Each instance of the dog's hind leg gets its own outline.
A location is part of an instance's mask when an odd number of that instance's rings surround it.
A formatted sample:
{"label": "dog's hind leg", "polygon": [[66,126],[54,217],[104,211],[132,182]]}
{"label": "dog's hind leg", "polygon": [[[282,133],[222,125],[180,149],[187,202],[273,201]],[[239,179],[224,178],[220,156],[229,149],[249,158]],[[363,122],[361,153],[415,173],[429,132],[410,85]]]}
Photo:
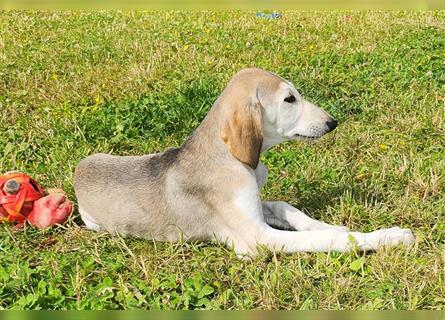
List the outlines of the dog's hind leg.
{"label": "dog's hind leg", "polygon": [[[311,218],[299,210],[295,208],[287,203],[283,201],[262,201],[263,208],[263,212],[267,212],[271,213],[278,219],[285,222],[286,224],[290,225],[293,229],[301,231],[312,230],[319,230],[332,229],[342,231],[346,231],[347,227],[328,224]],[[267,219],[265,213],[265,219],[268,224],[270,224]]]}

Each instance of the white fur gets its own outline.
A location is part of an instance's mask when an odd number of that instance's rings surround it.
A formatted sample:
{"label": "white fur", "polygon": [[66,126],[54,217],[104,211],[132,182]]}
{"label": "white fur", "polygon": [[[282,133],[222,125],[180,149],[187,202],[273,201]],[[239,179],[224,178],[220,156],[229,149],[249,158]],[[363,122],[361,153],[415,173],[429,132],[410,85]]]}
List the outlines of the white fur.
{"label": "white fur", "polygon": [[349,232],[332,229],[309,231],[298,231],[296,232],[275,230],[269,227],[265,231],[260,243],[265,244],[272,250],[282,250],[288,252],[295,252],[299,251],[310,252],[324,252],[331,251],[346,252],[356,245],[359,250],[375,250],[382,246],[393,246],[401,243],[406,244],[412,243],[414,239],[411,231],[407,229],[383,229],[369,233]]}
{"label": "white fur", "polygon": [[[283,80],[275,95],[264,96],[260,98],[262,104],[264,108],[263,120],[263,137],[262,152],[275,145],[287,140],[291,140],[309,138],[316,138],[320,137],[329,131],[326,125],[326,121],[332,118],[323,110],[312,103],[304,99],[290,82]],[[296,101],[291,103],[284,101],[285,97],[293,96]]]}
{"label": "white fur", "polygon": [[329,224],[315,220],[309,217],[305,214],[287,203],[283,201],[276,201],[272,202],[266,201],[262,203],[269,208],[277,217],[286,221],[291,225],[294,229],[302,231],[309,230],[316,230],[333,229],[341,231],[345,231],[348,229],[346,227],[342,226],[329,225]]}
{"label": "white fur", "polygon": [[79,206],[79,212],[81,217],[87,228],[87,229],[95,231],[100,231],[101,229],[100,225],[97,224],[94,220],[84,209]]}

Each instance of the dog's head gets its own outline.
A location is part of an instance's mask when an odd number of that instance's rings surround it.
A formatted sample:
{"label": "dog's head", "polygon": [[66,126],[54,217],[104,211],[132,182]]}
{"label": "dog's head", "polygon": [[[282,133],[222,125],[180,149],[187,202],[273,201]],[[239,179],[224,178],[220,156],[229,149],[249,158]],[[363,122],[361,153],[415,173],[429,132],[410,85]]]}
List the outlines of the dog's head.
{"label": "dog's head", "polygon": [[307,139],[316,139],[335,129],[338,123],[326,112],[303,98],[291,83],[270,72],[253,68],[248,68],[240,71],[232,78],[222,95],[224,107],[224,117],[221,129],[221,136],[235,158],[255,169],[258,164],[260,152],[286,140]]}

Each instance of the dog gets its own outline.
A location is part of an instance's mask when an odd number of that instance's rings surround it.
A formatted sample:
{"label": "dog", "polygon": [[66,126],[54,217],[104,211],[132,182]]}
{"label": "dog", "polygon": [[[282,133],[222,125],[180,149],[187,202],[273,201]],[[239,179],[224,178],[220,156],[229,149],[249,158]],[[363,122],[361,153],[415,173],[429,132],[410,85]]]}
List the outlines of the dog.
{"label": "dog", "polygon": [[329,114],[302,97],[292,83],[271,72],[254,68],[246,68],[233,76],[202,122],[181,147],[170,149],[162,153],[137,156],[118,156],[99,154],[88,156],[77,165],[74,176],[74,187],[78,202],[79,213],[87,228],[96,231],[102,230],[125,236],[132,236],[159,241],[209,241],[214,240],[226,243],[239,256],[252,256],[258,253],[258,244],[272,251],[297,252],[318,252],[360,250],[375,250],[379,247],[413,243],[414,239],[411,230],[398,228],[382,229],[368,233],[352,232],[343,226],[332,225],[315,220],[283,201],[260,201],[260,190],[266,182],[268,171],[259,159],[262,152],[283,141],[315,139],[335,129],[338,123]]}

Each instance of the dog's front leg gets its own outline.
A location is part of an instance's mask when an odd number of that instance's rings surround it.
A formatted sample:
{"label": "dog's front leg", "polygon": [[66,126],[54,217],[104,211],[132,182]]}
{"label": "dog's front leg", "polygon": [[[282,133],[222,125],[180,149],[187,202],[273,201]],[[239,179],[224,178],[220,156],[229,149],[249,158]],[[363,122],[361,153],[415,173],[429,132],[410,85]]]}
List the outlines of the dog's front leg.
{"label": "dog's front leg", "polygon": [[270,226],[276,228],[286,230],[295,230],[295,228],[290,225],[289,222],[283,219],[278,216],[271,210],[271,206],[266,205],[264,201],[262,204],[262,209],[265,222]]}
{"label": "dog's front leg", "polygon": [[[259,193],[257,189],[249,187],[236,191],[233,201],[226,203],[219,216],[223,223],[216,228],[214,234],[218,240],[224,241],[235,250],[238,255],[257,253],[257,245],[262,245],[273,251],[296,252],[322,252],[335,251],[344,252],[349,251],[355,247],[360,250],[374,250],[384,245],[393,246],[400,243],[408,244],[414,241],[413,233],[408,229],[393,228],[380,230],[368,233],[352,232],[336,228],[317,230],[307,230],[307,226],[303,225],[300,221],[296,221],[286,216],[292,216],[296,213],[294,208],[284,203],[275,206],[274,212],[291,221],[295,226],[306,229],[306,231],[287,231],[274,229],[267,224],[264,218],[263,204],[259,198]],[[302,220],[307,219],[306,224],[314,221],[308,217],[299,215]],[[274,207],[270,202],[265,204]]]}
{"label": "dog's front leg", "polygon": [[332,251],[341,252],[348,252],[355,248],[362,251],[376,250],[383,246],[395,246],[401,244],[410,244],[414,242],[414,237],[411,230],[397,228],[383,229],[368,233],[342,231],[333,229],[306,231],[290,231],[278,230],[271,227],[264,223],[256,226],[253,220],[249,232],[244,229],[242,233],[232,230],[227,236],[225,240],[229,240],[229,244],[240,257],[255,255],[257,252],[257,246],[260,245],[265,247],[274,252],[278,251],[290,253],[299,252],[328,252]]}
{"label": "dog's front leg", "polygon": [[349,251],[355,247],[360,250],[366,251],[371,250],[375,250],[382,246],[394,246],[400,244],[409,244],[414,242],[414,238],[411,230],[397,228],[383,229],[368,233],[350,232],[331,229],[308,231],[288,231],[276,230],[264,224],[262,232],[258,235],[257,243],[265,246],[271,250],[275,251],[294,252],[325,252],[332,251],[345,252]]}
{"label": "dog's front leg", "polygon": [[225,238],[221,239],[230,245],[239,257],[246,257],[257,254],[257,246],[261,245],[274,252],[284,252],[288,253],[301,252],[348,252],[354,249],[362,251],[373,251],[385,246],[391,247],[401,244],[407,245],[413,243],[415,239],[411,230],[398,228],[382,229],[367,233],[342,231],[333,229],[306,231],[290,231],[278,230],[271,227],[264,223],[263,225],[250,228],[249,232],[245,232],[241,234],[232,229]]}
{"label": "dog's front leg", "polygon": [[346,232],[347,228],[343,226],[332,225],[322,222],[316,220],[311,218],[299,210],[295,208],[287,203],[283,201],[263,201],[263,211],[268,212],[272,212],[278,219],[283,220],[289,224],[293,228],[300,231],[332,229]]}

